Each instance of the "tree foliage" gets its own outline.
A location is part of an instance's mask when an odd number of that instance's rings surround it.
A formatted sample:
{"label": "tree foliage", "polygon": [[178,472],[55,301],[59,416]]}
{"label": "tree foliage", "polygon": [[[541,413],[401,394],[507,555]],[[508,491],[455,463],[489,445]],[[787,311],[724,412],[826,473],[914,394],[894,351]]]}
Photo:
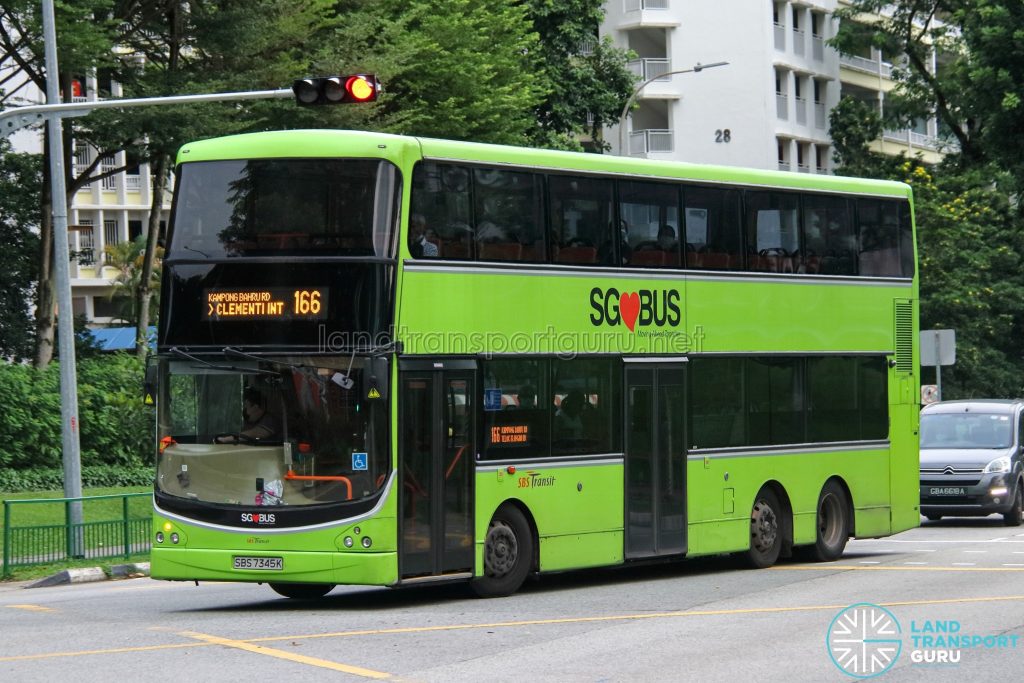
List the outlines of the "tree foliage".
{"label": "tree foliage", "polygon": [[[831,119],[840,173],[900,179],[913,185],[918,240],[922,329],[954,329],[957,334],[957,364],[942,371],[944,398],[975,397],[1011,397],[1024,395],[1024,356],[1020,341],[1024,327],[1024,224],[1019,197],[1024,185],[1024,145],[1018,133],[1024,129],[1024,48],[1019,27],[1024,24],[1024,6],[1013,0],[851,0],[847,8],[836,12],[843,22],[833,44],[847,53],[872,45],[895,63],[896,88],[886,96],[885,125],[901,125],[935,115],[957,144],[934,169],[915,159],[884,157],[868,152],[866,139],[877,127],[853,106],[842,101]],[[874,12],[874,19],[857,21]]]}
{"label": "tree foliage", "polygon": [[37,155],[12,153],[8,141],[0,139],[0,244],[4,245],[0,253],[0,309],[4,310],[0,318],[0,357],[17,360],[30,358],[33,348],[33,323],[29,307],[34,283],[37,277],[39,241],[37,232],[39,225],[39,207],[38,196],[41,189],[41,176]]}

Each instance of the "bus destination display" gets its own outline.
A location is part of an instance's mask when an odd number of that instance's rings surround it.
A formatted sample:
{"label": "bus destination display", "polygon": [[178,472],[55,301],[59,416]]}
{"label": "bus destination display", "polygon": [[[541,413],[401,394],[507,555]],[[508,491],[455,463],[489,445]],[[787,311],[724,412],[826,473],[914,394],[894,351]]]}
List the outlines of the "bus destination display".
{"label": "bus destination display", "polygon": [[271,287],[269,288],[235,289],[204,289],[203,303],[203,320],[231,321],[312,319],[317,320],[327,318],[328,287]]}

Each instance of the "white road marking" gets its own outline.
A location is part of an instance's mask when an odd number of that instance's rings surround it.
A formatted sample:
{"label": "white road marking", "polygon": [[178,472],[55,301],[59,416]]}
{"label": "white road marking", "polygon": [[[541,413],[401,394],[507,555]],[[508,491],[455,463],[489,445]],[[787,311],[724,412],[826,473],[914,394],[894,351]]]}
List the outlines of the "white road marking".
{"label": "white road marking", "polygon": [[926,565],[929,563],[923,562],[905,562],[902,564],[907,565]]}
{"label": "white road marking", "polygon": [[959,563],[955,562],[951,564],[954,566],[974,566],[977,564],[975,563]]}

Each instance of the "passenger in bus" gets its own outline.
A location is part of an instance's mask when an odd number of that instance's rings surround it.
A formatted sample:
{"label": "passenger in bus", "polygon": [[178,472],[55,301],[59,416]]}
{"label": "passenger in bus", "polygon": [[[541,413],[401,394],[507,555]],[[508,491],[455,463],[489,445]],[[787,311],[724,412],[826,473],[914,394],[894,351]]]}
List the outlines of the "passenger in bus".
{"label": "passenger in bus", "polygon": [[428,230],[425,217],[421,214],[416,213],[410,216],[410,250],[413,256],[417,258],[424,257],[439,257],[439,252],[437,244],[429,238],[432,232]]}
{"label": "passenger in bus", "polygon": [[665,251],[675,251],[678,247],[675,229],[667,223],[660,224],[657,240],[658,247]]}
{"label": "passenger in bus", "polygon": [[555,416],[556,430],[564,437],[577,439],[583,436],[584,427],[583,420],[584,411],[589,407],[586,396],[582,392],[576,391],[570,391],[561,401]]}
{"label": "passenger in bus", "polygon": [[262,393],[254,387],[250,386],[243,391],[243,424],[238,434],[225,434],[219,435],[214,439],[215,443],[236,443],[255,440],[270,441],[277,439],[279,431],[277,419],[267,411],[265,399]]}

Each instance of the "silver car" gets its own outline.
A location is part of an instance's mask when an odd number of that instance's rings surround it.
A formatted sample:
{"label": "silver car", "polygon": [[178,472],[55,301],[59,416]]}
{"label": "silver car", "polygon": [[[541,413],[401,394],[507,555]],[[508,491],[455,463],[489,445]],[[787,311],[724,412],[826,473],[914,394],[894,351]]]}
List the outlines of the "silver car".
{"label": "silver car", "polygon": [[921,511],[929,520],[939,520],[943,515],[964,516],[983,516],[995,513],[1002,514],[1007,526],[1021,525],[1024,502],[1024,465],[1022,461],[1022,415],[1024,411],[1024,400],[966,400],[940,402],[926,406],[921,413],[920,446],[920,487]]}

